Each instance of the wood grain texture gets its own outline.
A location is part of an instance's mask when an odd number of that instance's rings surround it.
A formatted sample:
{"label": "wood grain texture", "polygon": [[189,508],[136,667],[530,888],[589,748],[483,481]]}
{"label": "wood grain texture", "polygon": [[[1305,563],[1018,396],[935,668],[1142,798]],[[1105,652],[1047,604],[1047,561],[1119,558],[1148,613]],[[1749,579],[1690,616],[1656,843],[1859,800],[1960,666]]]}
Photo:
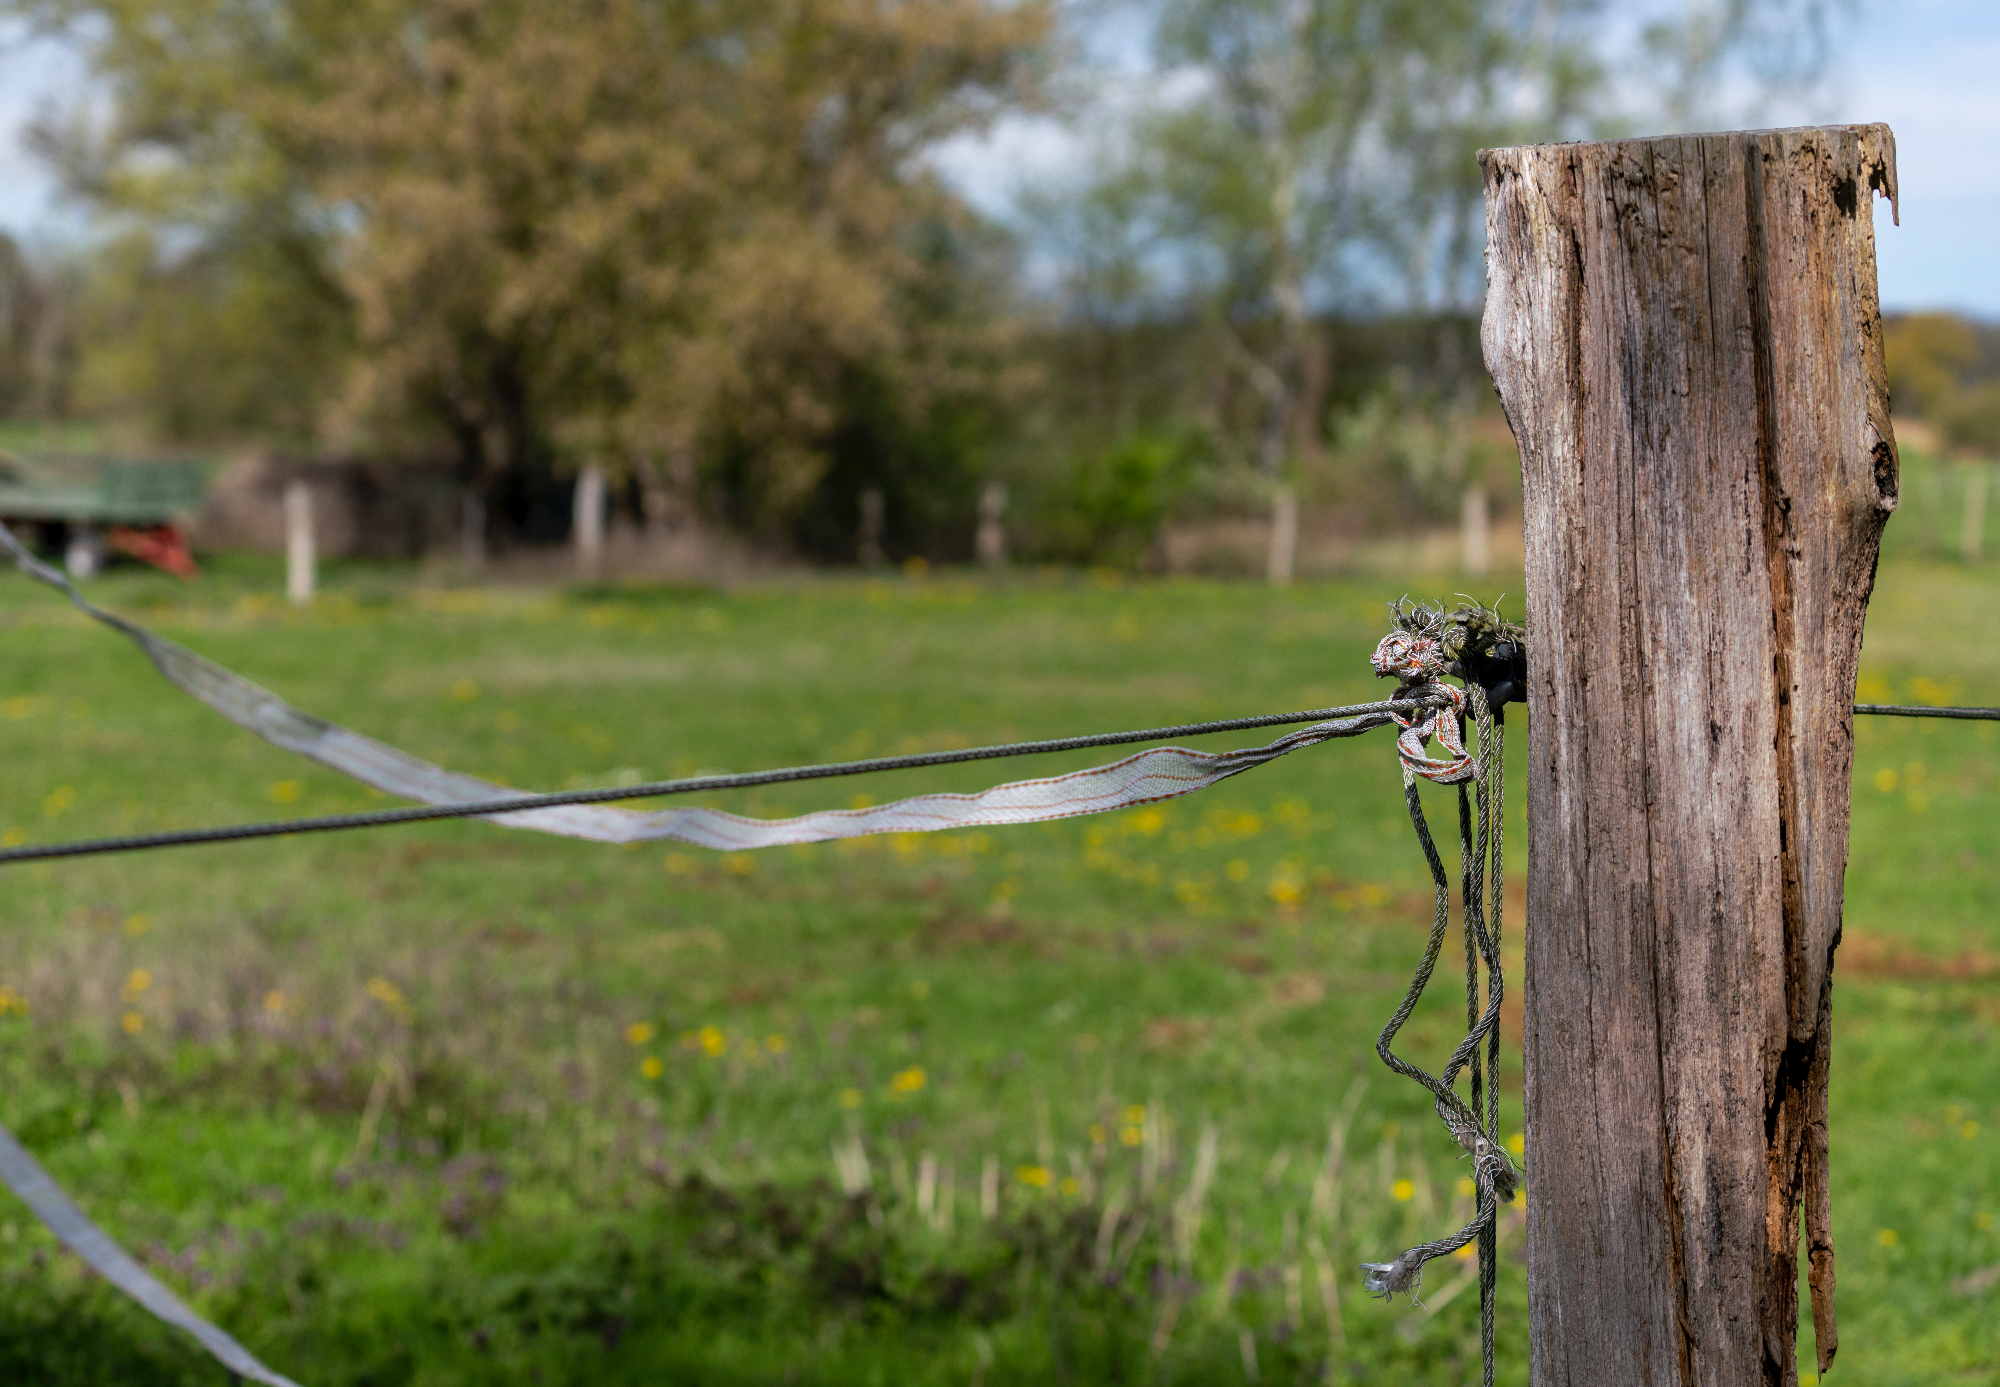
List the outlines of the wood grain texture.
{"label": "wood grain texture", "polygon": [[1832,1249],[1827,1230],[1825,1111],[1831,975],[1846,859],[1855,671],[1881,530],[1896,501],[1897,463],[1888,417],[1874,261],[1873,192],[1894,196],[1893,137],[1877,124],[1484,151],[1489,238],[1484,350],[1523,457],[1531,667],[1528,902],[1524,1025],[1533,1383],[1794,1384],[1799,1226],[1805,1215],[1821,1359],[1832,1355]]}

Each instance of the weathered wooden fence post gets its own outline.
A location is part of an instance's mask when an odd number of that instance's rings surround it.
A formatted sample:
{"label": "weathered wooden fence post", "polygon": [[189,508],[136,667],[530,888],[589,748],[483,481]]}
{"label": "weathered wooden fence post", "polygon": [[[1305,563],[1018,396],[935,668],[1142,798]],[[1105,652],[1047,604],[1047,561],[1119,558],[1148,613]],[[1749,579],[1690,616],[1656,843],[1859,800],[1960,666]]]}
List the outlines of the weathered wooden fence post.
{"label": "weathered wooden fence post", "polygon": [[1831,963],[1840,928],[1857,659],[1881,530],[1897,494],[1874,265],[1872,193],[1895,197],[1893,136],[1878,124],[1515,148],[1483,153],[1490,230],[1484,353],[1523,454],[1530,654],[1528,891],[1524,1027],[1533,1383],[1794,1384],[1799,1232],[1803,1212],[1821,1366],[1834,1347],[1825,1126]]}

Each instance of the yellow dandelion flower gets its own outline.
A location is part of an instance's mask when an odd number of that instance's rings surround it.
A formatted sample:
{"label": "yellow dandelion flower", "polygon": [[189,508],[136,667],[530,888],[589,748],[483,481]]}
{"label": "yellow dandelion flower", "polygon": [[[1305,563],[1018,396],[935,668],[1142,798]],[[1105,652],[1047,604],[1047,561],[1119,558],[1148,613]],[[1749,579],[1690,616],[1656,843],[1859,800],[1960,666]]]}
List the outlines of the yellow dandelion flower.
{"label": "yellow dandelion flower", "polygon": [[1075,1177],[1063,1177],[1058,1183],[1058,1191],[1065,1196],[1076,1196],[1080,1191],[1080,1183]]}
{"label": "yellow dandelion flower", "polygon": [[1406,1177],[1395,1180],[1391,1188],[1392,1197],[1399,1202],[1407,1202],[1414,1198],[1416,1187],[1412,1180]]}
{"label": "yellow dandelion flower", "polygon": [[1229,880],[1240,883],[1246,880],[1250,874],[1250,867],[1246,860],[1238,859],[1233,859],[1226,864],[1225,873]]}
{"label": "yellow dandelion flower", "polygon": [[147,932],[151,925],[150,917],[143,913],[130,915],[124,922],[123,928],[125,934],[130,937],[137,937]]}
{"label": "yellow dandelion flower", "polygon": [[1507,1138],[1506,1147],[1514,1156],[1523,1156],[1525,1149],[1525,1137],[1523,1133],[1514,1133]]}
{"label": "yellow dandelion flower", "polygon": [[764,1046],[767,1052],[776,1055],[786,1053],[788,1048],[787,1038],[782,1034],[774,1033],[767,1036],[764,1041]]}
{"label": "yellow dandelion flower", "polygon": [[656,1036],[656,1028],[651,1022],[633,1022],[625,1028],[624,1037],[628,1044],[635,1047],[649,1043]]}
{"label": "yellow dandelion flower", "polygon": [[1024,1165],[1017,1168],[1015,1175],[1018,1182],[1036,1189],[1046,1188],[1051,1182],[1051,1172],[1045,1167],[1037,1165]]}
{"label": "yellow dandelion flower", "polygon": [[451,695],[456,701],[468,703],[477,699],[479,692],[478,684],[470,678],[461,678],[454,683],[451,689]]}
{"label": "yellow dandelion flower", "polygon": [[663,1061],[657,1056],[647,1056],[640,1065],[640,1071],[646,1079],[657,1079],[661,1077],[664,1071]]}
{"label": "yellow dandelion flower", "polygon": [[62,785],[43,799],[42,809],[45,817],[55,818],[76,803],[76,793],[72,786]]}
{"label": "yellow dandelion flower", "polygon": [[127,1035],[136,1035],[142,1031],[144,1024],[143,1018],[138,1012],[128,1011],[121,1018],[121,1027]]}
{"label": "yellow dandelion flower", "polygon": [[1517,1189],[1517,1190],[1511,1202],[1512,1206],[1519,1209],[1525,1209],[1527,1205],[1527,1197],[1525,1189]]}
{"label": "yellow dandelion flower", "polygon": [[407,1019],[409,1011],[404,995],[396,985],[385,978],[378,976],[370,979],[365,985],[364,990],[367,995],[381,1003],[401,1018]]}
{"label": "yellow dandelion flower", "polygon": [[1452,1255],[1457,1260],[1468,1260],[1477,1254],[1477,1244],[1476,1240],[1455,1250]]}
{"label": "yellow dandelion flower", "polygon": [[717,1057],[725,1053],[728,1047],[725,1033],[717,1027],[710,1025],[701,1028],[697,1033],[696,1039],[703,1051],[712,1057]]}
{"label": "yellow dandelion flower", "polygon": [[1476,1191],[1476,1184],[1471,1178],[1461,1177],[1456,1181],[1455,1190],[1459,1197],[1472,1197]]}
{"label": "yellow dandelion flower", "polygon": [[920,1067],[913,1067],[895,1074],[892,1078],[889,1086],[892,1093],[898,1095],[914,1093],[922,1089],[926,1082],[926,1072]]}
{"label": "yellow dandelion flower", "polygon": [[1120,1129],[1119,1137],[1122,1144],[1128,1147],[1137,1147],[1143,1143],[1143,1130],[1140,1126],[1127,1125]]}
{"label": "yellow dandelion flower", "polygon": [[1094,1145],[1105,1145],[1109,1139],[1108,1129],[1102,1124],[1093,1124],[1089,1129],[1089,1138]]}
{"label": "yellow dandelion flower", "polygon": [[1126,1107],[1122,1114],[1123,1121],[1127,1124],[1136,1126],[1144,1123],[1147,1113],[1146,1108],[1142,1105],[1133,1104]]}
{"label": "yellow dandelion flower", "polygon": [[1985,1210],[1976,1213],[1973,1220],[1976,1228],[1982,1231],[1989,1229],[1994,1221],[1993,1215]]}
{"label": "yellow dandelion flower", "polygon": [[839,1102],[842,1107],[852,1109],[859,1108],[863,1103],[863,1094],[857,1088],[849,1088],[842,1091],[839,1096]]}
{"label": "yellow dandelion flower", "polygon": [[301,781],[290,779],[275,782],[270,788],[269,794],[273,802],[281,805],[295,803],[303,796],[304,787]]}
{"label": "yellow dandelion flower", "polygon": [[128,1003],[135,1001],[153,985],[153,976],[148,970],[141,968],[132,970],[120,990],[120,999]]}
{"label": "yellow dandelion flower", "polygon": [[695,875],[699,870],[698,860],[689,854],[674,852],[666,855],[664,859],[664,867],[669,875],[680,876]]}
{"label": "yellow dandelion flower", "polygon": [[275,989],[267,992],[263,999],[263,1008],[267,1013],[276,1014],[281,1014],[288,1008],[289,1000],[284,992]]}
{"label": "yellow dandelion flower", "polygon": [[1897,787],[1899,778],[1897,772],[1892,768],[1883,768],[1877,772],[1873,778],[1874,785],[1881,793],[1892,793]]}
{"label": "yellow dandelion flower", "polygon": [[1899,1240],[1899,1234],[1893,1228],[1881,1228],[1876,1232],[1875,1241],[1882,1247],[1887,1248],[1895,1246]]}
{"label": "yellow dandelion flower", "polygon": [[756,871],[755,857],[748,853],[730,853],[723,856],[723,865],[729,873],[739,876],[749,876]]}
{"label": "yellow dandelion flower", "polygon": [[1967,1140],[1972,1140],[1977,1137],[1979,1130],[1979,1122],[1972,1120],[1967,1120],[1960,1127],[1960,1135]]}

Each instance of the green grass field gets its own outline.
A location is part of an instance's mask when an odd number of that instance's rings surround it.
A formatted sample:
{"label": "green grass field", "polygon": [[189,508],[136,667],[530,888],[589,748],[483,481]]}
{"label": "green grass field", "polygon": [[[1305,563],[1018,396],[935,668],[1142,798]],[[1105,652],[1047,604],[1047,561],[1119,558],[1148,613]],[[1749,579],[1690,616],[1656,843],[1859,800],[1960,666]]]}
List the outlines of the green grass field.
{"label": "green grass field", "polygon": [[[1431,1269],[1424,1310],[1366,1299],[1354,1270],[1464,1216],[1464,1170],[1415,1089],[1383,1071],[1371,1046],[1419,951],[1430,906],[1389,743],[1384,736],[1315,748],[1186,800],[1103,819],[732,856],[666,847],[618,850],[462,823],[30,866],[0,874],[0,1115],[101,1222],[195,1304],[303,1384],[731,1383],[1466,1382],[1477,1372],[1476,1305],[1459,1265]],[[428,591],[408,572],[335,569],[309,614],[278,606],[276,569],[238,560],[193,588],[121,569],[96,585],[107,602],[320,713],[452,766],[543,789],[1319,706],[1379,696],[1366,664],[1389,598],[1465,585],[1363,579],[1291,589],[1077,575],[802,580],[740,590]],[[1999,1382],[2000,1197],[2000,921],[2000,730],[1880,720],[1860,727],[1846,938],[1838,965],[1834,1132],[1842,1383]],[[134,650],[20,578],[0,578],[0,829],[14,842],[359,808],[387,801],[256,741],[164,686]],[[221,1370],[86,1277],[11,1197],[0,1195],[0,1365],[8,1382],[220,1383]],[[1863,697],[2000,703],[2000,572],[1890,547],[1869,624]],[[766,815],[985,783],[1111,759],[1099,753],[790,787],[712,801]],[[1502,1379],[1526,1381],[1520,1214],[1509,1212],[1502,1242]],[[1404,1034],[1433,1063],[1462,1029],[1446,980]],[[1508,813],[1515,883],[1525,859],[1520,775]],[[1508,1061],[1506,1129],[1518,1131],[1518,1066]],[[1518,971],[1521,913],[1514,887],[1507,953]]]}

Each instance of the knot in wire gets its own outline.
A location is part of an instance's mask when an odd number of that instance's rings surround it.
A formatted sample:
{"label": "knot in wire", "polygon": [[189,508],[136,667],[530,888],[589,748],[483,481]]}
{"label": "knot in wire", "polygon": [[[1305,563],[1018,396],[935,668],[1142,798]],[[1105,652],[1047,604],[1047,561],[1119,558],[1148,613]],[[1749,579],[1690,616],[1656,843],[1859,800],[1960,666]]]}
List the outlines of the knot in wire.
{"label": "knot in wire", "polygon": [[1423,1264],[1428,1259],[1421,1255],[1422,1249],[1412,1249],[1391,1262],[1373,1263],[1361,1263],[1364,1289],[1371,1294],[1386,1297],[1401,1293],[1415,1294],[1421,1285]]}
{"label": "knot in wire", "polygon": [[1519,1174],[1504,1148],[1484,1135],[1474,1132],[1468,1140],[1466,1135],[1459,1135],[1460,1143],[1472,1157],[1476,1181],[1482,1188],[1490,1189],[1498,1203],[1512,1203],[1518,1187]]}
{"label": "knot in wire", "polygon": [[[1477,758],[1465,746],[1462,729],[1467,707],[1465,690],[1442,681],[1447,674],[1462,674],[1459,657],[1466,643],[1466,609],[1450,613],[1439,604],[1413,603],[1406,599],[1392,607],[1396,627],[1380,641],[1370,660],[1377,677],[1398,679],[1398,699],[1436,698],[1444,701],[1419,713],[1393,715],[1400,730],[1396,745],[1407,785],[1417,776],[1443,785],[1470,781],[1477,772]],[[1444,748],[1444,757],[1431,757],[1427,745],[1434,739]]]}

